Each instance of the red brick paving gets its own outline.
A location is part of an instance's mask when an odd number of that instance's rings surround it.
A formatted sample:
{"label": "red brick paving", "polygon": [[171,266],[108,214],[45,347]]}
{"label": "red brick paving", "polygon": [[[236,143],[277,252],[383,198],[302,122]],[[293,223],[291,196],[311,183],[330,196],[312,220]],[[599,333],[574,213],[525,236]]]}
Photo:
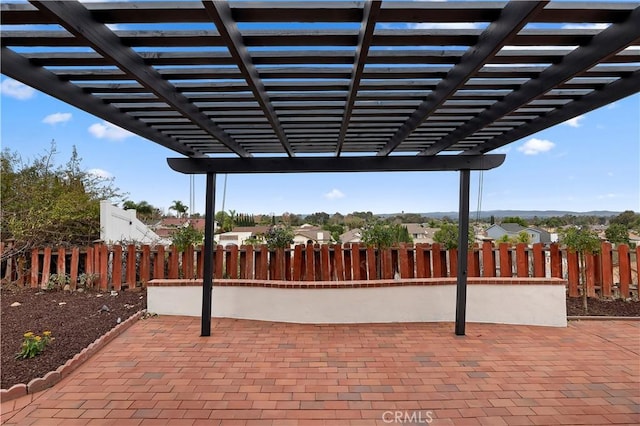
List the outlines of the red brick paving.
{"label": "red brick paving", "polygon": [[411,324],[305,325],[224,319],[213,319],[211,337],[199,337],[199,318],[157,317],[138,322],[53,388],[2,404],[2,423],[25,425],[238,425],[368,425],[419,424],[442,425],[525,425],[640,424],[640,321],[597,321],[571,322],[567,328],[467,324],[467,337],[455,337],[452,324],[433,323]]}

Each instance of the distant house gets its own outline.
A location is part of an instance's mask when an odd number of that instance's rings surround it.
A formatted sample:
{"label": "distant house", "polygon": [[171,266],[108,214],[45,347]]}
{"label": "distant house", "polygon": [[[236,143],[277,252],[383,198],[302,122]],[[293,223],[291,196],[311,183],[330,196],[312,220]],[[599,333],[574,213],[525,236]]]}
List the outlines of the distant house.
{"label": "distant house", "polygon": [[510,238],[517,238],[520,232],[524,231],[528,233],[532,244],[538,243],[549,244],[552,242],[550,233],[544,230],[532,227],[524,227],[516,223],[504,223],[500,224],[495,224],[486,229],[486,233],[489,238],[496,241],[506,235]]}
{"label": "distant house", "polygon": [[407,229],[414,243],[427,243],[431,244],[434,242],[433,237],[438,228],[432,228],[426,227],[421,224],[416,224],[412,223],[410,224],[403,224]]}
{"label": "distant house", "polygon": [[254,226],[250,227],[235,227],[232,231],[220,234],[216,236],[216,240],[217,240],[219,244],[225,246],[234,244],[239,246],[245,243],[246,240],[252,237],[258,237],[267,233],[270,227],[268,226]]}
{"label": "distant house", "polygon": [[345,243],[357,243],[361,242],[361,229],[359,228],[354,228],[340,235],[340,242],[344,244]]}
{"label": "distant house", "polygon": [[294,244],[324,244],[331,243],[332,239],[331,237],[331,233],[318,227],[312,225],[306,224],[300,227],[294,231],[294,239],[293,237]]}
{"label": "distant house", "polygon": [[205,218],[178,218],[170,217],[161,219],[157,224],[152,227],[156,234],[162,238],[171,239],[172,234],[178,229],[186,227],[190,225],[197,230],[204,233],[205,223]]}

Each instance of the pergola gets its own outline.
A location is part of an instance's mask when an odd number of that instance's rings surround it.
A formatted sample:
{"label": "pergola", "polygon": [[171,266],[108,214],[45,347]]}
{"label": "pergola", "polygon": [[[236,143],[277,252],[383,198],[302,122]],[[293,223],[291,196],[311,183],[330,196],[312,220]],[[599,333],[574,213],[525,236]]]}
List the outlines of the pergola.
{"label": "pergola", "polygon": [[227,2],[219,1],[145,1],[90,3],[33,0],[28,3],[1,3],[2,38],[1,73],[183,155],[167,161],[177,172],[207,174],[204,281],[201,335],[210,336],[215,175],[219,173],[334,172],[460,170],[459,253],[455,334],[465,334],[467,242],[470,170],[487,170],[501,165],[505,156],[486,153],[534,133],[640,91],[640,3],[517,1],[480,2],[372,1]]}

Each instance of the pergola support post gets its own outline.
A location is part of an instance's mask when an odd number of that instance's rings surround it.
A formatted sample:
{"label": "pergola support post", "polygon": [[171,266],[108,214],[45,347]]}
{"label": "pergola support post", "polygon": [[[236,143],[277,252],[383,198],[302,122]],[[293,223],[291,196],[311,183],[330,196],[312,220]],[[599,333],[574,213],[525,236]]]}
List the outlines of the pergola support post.
{"label": "pergola support post", "polygon": [[458,249],[457,280],[456,309],[455,334],[461,336],[465,336],[466,316],[467,277],[468,239],[469,223],[469,203],[470,181],[470,169],[461,169],[460,174],[459,207],[459,213],[458,222],[459,226]]}
{"label": "pergola support post", "polygon": [[202,300],[201,336],[211,336],[212,297],[213,275],[213,264],[215,212],[215,173],[209,171],[206,175],[206,190],[205,213],[204,259],[203,267]]}

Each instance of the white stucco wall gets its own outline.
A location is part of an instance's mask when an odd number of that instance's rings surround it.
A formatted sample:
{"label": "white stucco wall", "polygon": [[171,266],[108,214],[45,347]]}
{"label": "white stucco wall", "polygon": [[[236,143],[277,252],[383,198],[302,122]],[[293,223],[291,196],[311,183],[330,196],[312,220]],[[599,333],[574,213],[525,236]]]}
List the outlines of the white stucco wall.
{"label": "white stucco wall", "polygon": [[110,204],[108,201],[102,201],[100,205],[100,239],[108,244],[123,241],[134,241],[146,244],[159,243],[164,243],[158,235],[156,234],[143,223],[137,219],[135,210],[123,210]]}
{"label": "white stucco wall", "polygon": [[[233,318],[302,323],[368,323],[401,322],[450,322],[455,320],[456,285],[434,285],[346,289],[291,289],[252,287],[214,287],[212,316]],[[561,285],[486,285],[478,284],[468,286],[466,318],[468,322],[496,323],[553,326],[564,327],[566,323],[565,287]],[[171,287],[160,287],[148,286],[148,311],[166,315],[201,316],[202,290],[200,286]]]}

